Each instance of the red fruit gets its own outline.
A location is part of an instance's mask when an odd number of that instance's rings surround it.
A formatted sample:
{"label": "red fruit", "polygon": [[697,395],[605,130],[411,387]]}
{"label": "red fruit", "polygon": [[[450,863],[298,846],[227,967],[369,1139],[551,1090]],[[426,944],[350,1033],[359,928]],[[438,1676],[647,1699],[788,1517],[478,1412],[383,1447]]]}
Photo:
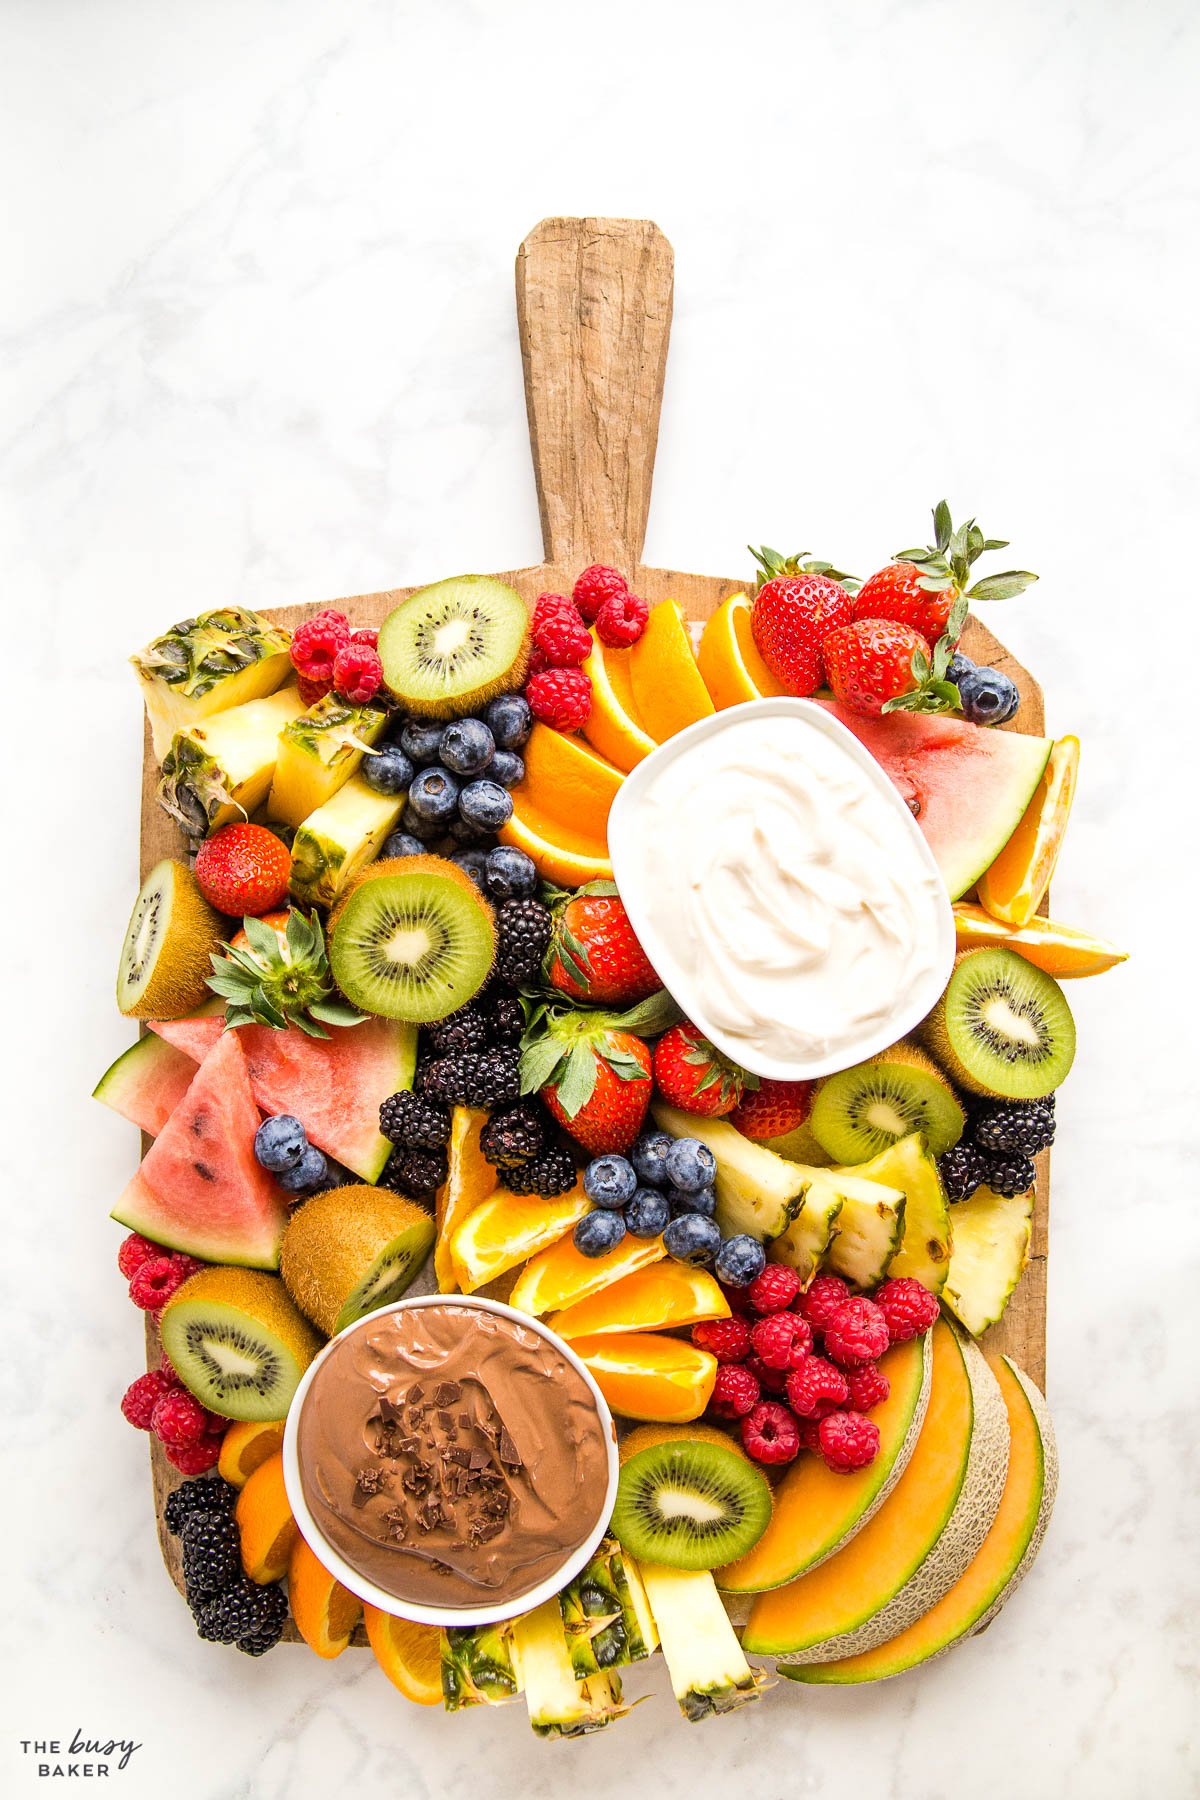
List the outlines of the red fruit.
{"label": "red fruit", "polygon": [[310,707],[333,691],[333,681],[312,681],[300,675],[297,680],[298,691],[301,699],[306,707]]}
{"label": "red fruit", "polygon": [[889,1379],[873,1361],[845,1370],[848,1392],[848,1405],[856,1412],[865,1413],[886,1400],[890,1392]]}
{"label": "red fruit", "polygon": [[128,1387],[121,1401],[121,1411],[128,1422],[139,1430],[150,1431],[155,1407],[164,1395],[172,1391],[172,1386],[161,1371],[152,1371],[139,1376]]}
{"label": "red fruit", "polygon": [[922,685],[922,677],[913,669],[914,657],[921,656],[928,662],[929,643],[909,626],[885,620],[861,619],[832,633],[825,642],[824,653],[829,685],[838,700],[865,716],[881,716],[887,701],[915,691]]}
{"label": "red fruit", "polygon": [[545,595],[536,604],[532,626],[532,644],[544,654],[548,668],[577,667],[587,660],[593,648],[592,637],[574,604],[561,596]]}
{"label": "red fruit", "polygon": [[823,1331],[833,1315],[851,1296],[851,1291],[847,1283],[838,1276],[823,1274],[814,1279],[800,1301],[799,1306],[801,1313],[815,1332]]}
{"label": "red fruit", "polygon": [[794,1312],[777,1312],[760,1319],[751,1329],[751,1340],[754,1353],[766,1367],[777,1370],[794,1369],[812,1350],[812,1333],[806,1322]]}
{"label": "red fruit", "polygon": [[287,895],[291,861],[287,848],[274,833],[257,824],[239,822],[225,826],[199,846],[194,871],[203,895],[218,911],[235,916],[258,916],[281,906]]}
{"label": "red fruit", "polygon": [[806,1119],[811,1109],[812,1081],[784,1081],[763,1077],[756,1089],[746,1087],[738,1104],[729,1116],[729,1120],[744,1136],[757,1141],[781,1136],[794,1129]]}
{"label": "red fruit", "polygon": [[667,1031],[659,1041],[654,1053],[654,1076],[657,1089],[670,1104],[697,1116],[717,1117],[731,1111],[742,1091],[744,1072],[727,1060],[694,1025],[685,1021]]}
{"label": "red fruit", "polygon": [[338,652],[348,644],[350,637],[349,625],[344,615],[331,609],[325,609],[294,632],[290,647],[290,658],[298,674],[309,682],[333,684],[334,665]]}
{"label": "red fruit", "polygon": [[150,1428],[165,1446],[175,1449],[182,1449],[196,1444],[211,1431],[213,1416],[183,1387],[169,1387],[161,1395],[154,1406]]}
{"label": "red fruit", "polygon": [[787,1407],[775,1402],[759,1402],[742,1421],[741,1430],[743,1447],[752,1459],[764,1464],[779,1464],[793,1461],[800,1448],[800,1436],[797,1421]]}
{"label": "red fruit", "polygon": [[180,1380],[170,1360],[165,1353],[160,1353],[159,1372],[167,1383],[173,1386],[181,1385]]}
{"label": "red fruit", "polygon": [[[627,1152],[637,1136],[652,1098],[651,1055],[648,1046],[633,1034],[608,1024],[604,1015],[573,1014],[550,1032],[561,1041],[562,1055],[542,1089],[542,1097],[555,1118],[581,1144],[595,1155]],[[571,1088],[572,1112],[565,1107],[559,1093],[573,1065]],[[587,1096],[576,1104],[580,1093]]]}
{"label": "red fruit", "polygon": [[851,1367],[876,1359],[886,1351],[890,1340],[886,1318],[878,1306],[865,1297],[854,1297],[845,1302],[829,1319],[824,1332],[824,1348],[827,1355],[842,1367]]}
{"label": "red fruit", "polygon": [[616,569],[602,565],[591,565],[577,578],[572,591],[572,597],[583,618],[590,623],[596,619],[603,604],[609,597],[622,594],[628,589],[625,579]]}
{"label": "red fruit", "polygon": [[691,1337],[694,1344],[710,1352],[720,1364],[734,1364],[743,1362],[750,1352],[751,1346],[750,1328],[744,1319],[733,1316],[699,1323],[692,1328]]}
{"label": "red fruit", "polygon": [[595,620],[597,634],[605,645],[611,647],[627,647],[638,641],[646,627],[649,609],[645,601],[627,591],[620,594],[610,594],[602,604]]}
{"label": "red fruit", "polygon": [[135,1272],[129,1283],[129,1295],[134,1304],[143,1310],[157,1313],[183,1282],[185,1276],[168,1254],[144,1261]]}
{"label": "red fruit", "polygon": [[173,1448],[164,1446],[166,1457],[176,1469],[189,1476],[200,1474],[215,1466],[219,1457],[225,1426],[203,1437],[196,1444],[183,1448]]}
{"label": "red fruit", "polygon": [[142,1263],[152,1258],[171,1255],[168,1251],[136,1233],[132,1233],[123,1240],[118,1253],[118,1266],[122,1275],[129,1281]]}
{"label": "red fruit", "polygon": [[852,597],[841,584],[820,573],[804,573],[770,579],[760,588],[751,605],[751,626],[754,643],[776,679],[793,695],[808,696],[823,684],[825,672],[823,646],[830,633],[853,620]]}
{"label": "red fruit", "polygon": [[377,649],[378,635],[377,629],[361,628],[351,631],[350,643],[360,645],[364,645]]}
{"label": "red fruit", "polygon": [[545,653],[535,645],[531,645],[529,653],[527,675],[531,678],[549,669],[551,665]]}
{"label": "red fruit", "polygon": [[912,562],[896,561],[874,574],[864,583],[854,601],[854,617],[889,620],[909,626],[931,645],[944,633],[957,590],[950,580],[943,591],[930,592],[920,586],[921,581],[928,578],[923,570]]}
{"label": "red fruit", "polygon": [[[784,1264],[773,1264],[769,1263],[749,1286],[747,1292],[752,1306],[758,1314],[765,1315],[784,1310],[792,1305],[800,1291],[800,1282],[796,1271]],[[808,1338],[811,1344],[811,1331]]]}
{"label": "red fruit", "polygon": [[810,1354],[788,1375],[785,1389],[790,1404],[798,1416],[804,1418],[816,1418],[845,1405],[848,1393],[847,1381],[844,1373],[823,1357]]}
{"label": "red fruit", "polygon": [[819,1427],[820,1423],[819,1419],[798,1418],[797,1422],[802,1448],[816,1454],[820,1453]]}
{"label": "red fruit", "polygon": [[543,722],[561,731],[573,731],[582,727],[589,717],[592,703],[592,685],[590,679],[582,670],[573,668],[548,668],[543,672],[533,675],[526,683],[525,696],[533,714]]}
{"label": "red fruit", "polygon": [[758,1357],[750,1356],[743,1365],[757,1380],[764,1391],[777,1394],[784,1394],[787,1378],[790,1371],[787,1367],[780,1369],[770,1368]]}
{"label": "red fruit", "polygon": [[729,1363],[718,1367],[708,1409],[721,1418],[730,1420],[743,1418],[760,1400],[760,1384],[752,1372],[744,1365]]}
{"label": "red fruit", "polygon": [[600,882],[584,887],[556,911],[547,961],[550,984],[567,995],[600,1004],[631,1005],[657,991],[662,986],[630,924],[626,909],[611,883]]}
{"label": "red fruit", "polygon": [[174,1251],[164,1253],[169,1255],[171,1260],[181,1272],[184,1279],[208,1266],[205,1262],[182,1252]]}
{"label": "red fruit", "polygon": [[334,663],[333,674],[334,689],[348,702],[357,705],[365,704],[375,697],[383,683],[382,664],[376,647],[351,641],[339,651]]}
{"label": "red fruit", "polygon": [[914,1278],[894,1278],[885,1281],[875,1292],[872,1300],[885,1318],[891,1343],[905,1342],[928,1331],[937,1319],[940,1309],[938,1299]]}
{"label": "red fruit", "polygon": [[857,1411],[835,1411],[821,1418],[818,1430],[819,1450],[827,1466],[834,1472],[847,1473],[869,1465],[878,1453],[881,1435],[876,1425]]}

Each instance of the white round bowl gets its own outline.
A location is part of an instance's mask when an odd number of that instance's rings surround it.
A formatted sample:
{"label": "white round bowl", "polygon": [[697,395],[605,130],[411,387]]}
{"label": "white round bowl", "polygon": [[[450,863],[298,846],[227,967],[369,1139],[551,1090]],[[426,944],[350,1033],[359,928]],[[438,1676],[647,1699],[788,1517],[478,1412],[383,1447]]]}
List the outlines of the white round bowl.
{"label": "white round bowl", "polygon": [[[359,1599],[390,1615],[441,1628],[497,1623],[526,1613],[560,1592],[588,1562],[605,1533],[614,1503],[619,1473],[616,1432],[609,1407],[589,1370],[558,1335],[532,1317],[494,1300],[458,1294],[428,1294],[402,1300],[369,1313],[330,1340],[306,1370],[289,1407],[282,1450],[285,1488],[298,1530],[328,1572]],[[607,1487],[596,1525],[549,1578],[515,1598],[476,1608],[436,1607],[403,1600],[378,1587],[343,1558],[316,1525],[303,1493],[298,1450],[299,1422],[304,1401],[315,1376],[336,1345],[352,1334],[369,1328],[389,1314],[432,1306],[473,1308],[503,1317],[544,1338],[581,1375],[595,1402],[607,1451]]]}

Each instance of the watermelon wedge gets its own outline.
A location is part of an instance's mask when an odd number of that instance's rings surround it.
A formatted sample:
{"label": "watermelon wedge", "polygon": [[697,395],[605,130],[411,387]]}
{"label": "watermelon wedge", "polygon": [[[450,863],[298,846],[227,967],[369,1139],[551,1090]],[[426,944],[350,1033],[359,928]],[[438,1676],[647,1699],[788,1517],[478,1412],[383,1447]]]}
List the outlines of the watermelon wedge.
{"label": "watermelon wedge", "polygon": [[817,700],[859,740],[887,774],[911,808],[936,859],[952,900],[970,889],[998,855],[1021,820],[1045,768],[1054,744],[1052,739],[973,725],[961,717],[898,712],[878,718],[861,717],[833,700]]}
{"label": "watermelon wedge", "polygon": [[237,1036],[245,1053],[255,1100],[264,1114],[291,1114],[301,1121],[311,1142],[369,1183],[378,1180],[392,1148],[379,1131],[378,1116],[380,1103],[397,1090],[411,1086],[417,1052],[415,1027],[386,1019],[371,1019],[352,1027],[331,1027],[328,1039],[312,1039],[295,1027],[282,1031],[259,1025],[247,1025],[225,1034],[223,1017],[219,1014],[151,1023],[152,1032],[197,1062],[202,1060],[222,1035]]}
{"label": "watermelon wedge", "polygon": [[288,1210],[287,1196],[255,1159],[253,1144],[260,1121],[245,1056],[236,1031],[223,1034],[204,1060],[111,1214],[114,1218],[153,1241],[211,1262],[276,1269]]}
{"label": "watermelon wedge", "polygon": [[195,1060],[156,1036],[148,1035],[141,1038],[113,1062],[93,1091],[93,1096],[152,1136],[157,1136],[175,1108],[184,1096],[196,1072]]}

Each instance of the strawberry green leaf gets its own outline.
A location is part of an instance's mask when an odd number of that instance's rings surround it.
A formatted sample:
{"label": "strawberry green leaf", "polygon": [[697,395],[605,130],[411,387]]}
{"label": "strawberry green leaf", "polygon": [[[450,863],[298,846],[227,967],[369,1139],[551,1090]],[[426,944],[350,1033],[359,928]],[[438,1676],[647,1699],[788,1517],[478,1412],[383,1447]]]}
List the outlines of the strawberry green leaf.
{"label": "strawberry green leaf", "polygon": [[944,554],[950,542],[952,531],[952,520],[947,501],[943,499],[938,502],[933,510],[935,541],[938,551]]}
{"label": "strawberry green leaf", "polygon": [[1014,597],[1027,589],[1038,577],[1034,574],[1024,571],[1011,571],[983,578],[969,589],[967,597],[972,600],[993,601]]}
{"label": "strawberry green leaf", "polygon": [[660,989],[624,1013],[616,1015],[602,1015],[604,1022],[614,1029],[624,1030],[641,1037],[657,1037],[683,1019],[682,1011],[665,989]]}
{"label": "strawberry green leaf", "polygon": [[550,1083],[564,1060],[563,1045],[554,1038],[547,1036],[526,1044],[522,1051],[520,1062],[521,1090],[523,1094],[533,1093]]}
{"label": "strawberry green leaf", "polygon": [[595,1088],[597,1069],[596,1056],[586,1044],[575,1043],[568,1054],[564,1073],[556,1084],[556,1096],[567,1117],[573,1119],[591,1099]]}

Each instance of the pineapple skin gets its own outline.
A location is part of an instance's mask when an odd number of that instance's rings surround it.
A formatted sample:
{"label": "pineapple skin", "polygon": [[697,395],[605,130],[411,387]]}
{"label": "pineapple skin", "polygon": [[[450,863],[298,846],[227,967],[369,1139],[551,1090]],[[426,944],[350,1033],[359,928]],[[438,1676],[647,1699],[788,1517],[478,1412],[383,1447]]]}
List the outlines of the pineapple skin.
{"label": "pineapple skin", "polygon": [[581,1680],[576,1677],[566,1643],[558,1600],[554,1597],[513,1623],[513,1645],[528,1708],[531,1727],[542,1738],[574,1737],[599,1730],[629,1709],[622,1702],[620,1684],[615,1672],[606,1671]]}
{"label": "pineapple skin", "polygon": [[403,813],[404,797],[379,795],[358,776],[352,776],[327,803],[310,815],[297,830],[293,845],[290,890],[293,901],[301,906],[332,906],[353,876],[378,855],[384,841]]}
{"label": "pineapple skin", "polygon": [[589,1563],[558,1597],[563,1626],[572,1667],[578,1681],[646,1657],[649,1653],[636,1613],[620,1547],[614,1539],[605,1539]]}
{"label": "pineapple skin", "polygon": [[441,1673],[444,1708],[449,1711],[480,1704],[498,1704],[514,1698],[521,1689],[514,1665],[511,1629],[506,1623],[491,1626],[452,1628],[441,1633]]}
{"label": "pineapple skin", "polygon": [[160,804],[197,840],[229,823],[248,817],[266,799],[275,765],[281,731],[304,710],[297,688],[288,687],[177,732],[162,766],[158,792]]}
{"label": "pineapple skin", "polygon": [[281,738],[267,809],[269,817],[297,828],[332,797],[359,769],[366,747],[373,746],[382,734],[388,718],[386,710],[373,704],[353,705],[330,693],[285,728]]}
{"label": "pineapple skin", "polygon": [[275,692],[292,672],[288,652],[292,634],[245,608],[226,607],[182,621],[129,658],[142,690],[151,727],[155,757],[161,764],[169,752],[174,734],[220,712]]}

